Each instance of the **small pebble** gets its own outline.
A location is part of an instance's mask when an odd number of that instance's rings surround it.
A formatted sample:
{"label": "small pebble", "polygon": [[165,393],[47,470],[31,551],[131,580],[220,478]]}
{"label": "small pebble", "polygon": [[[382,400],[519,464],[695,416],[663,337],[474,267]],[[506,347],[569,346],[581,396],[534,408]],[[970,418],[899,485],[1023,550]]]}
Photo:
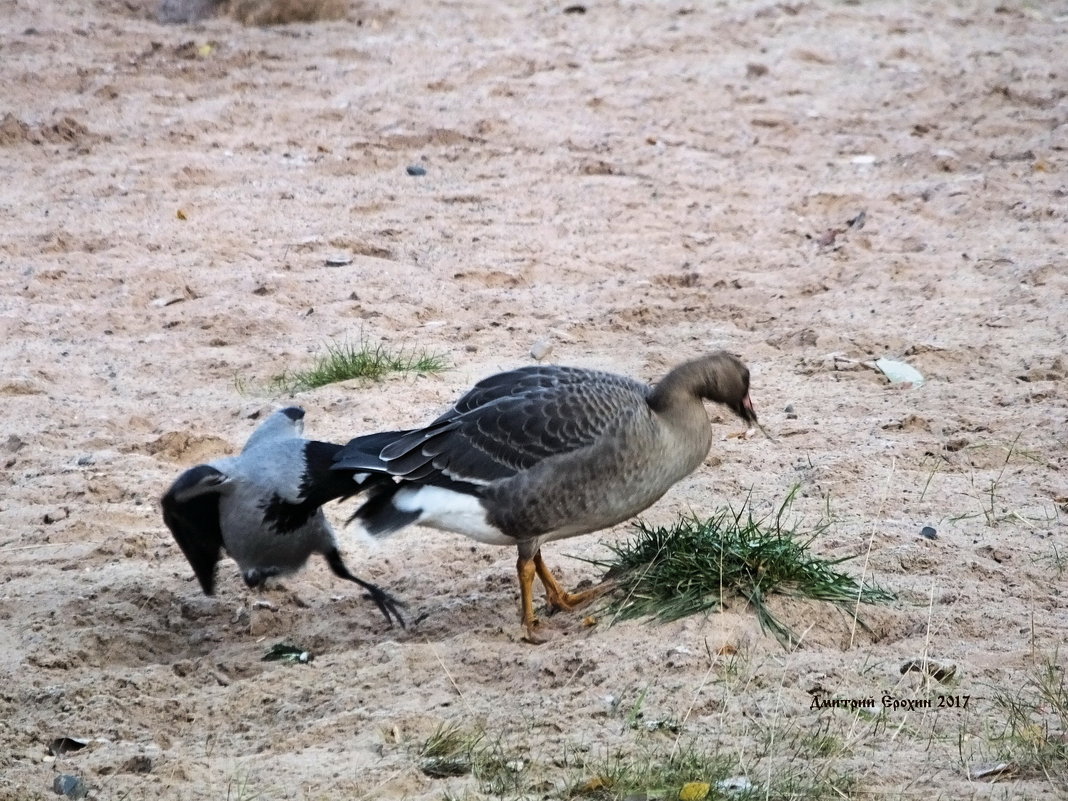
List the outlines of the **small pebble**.
{"label": "small pebble", "polygon": [[838,235],[841,231],[837,229],[826,229],[821,235],[816,238],[817,244],[821,247],[828,247],[833,246]]}
{"label": "small pebble", "polygon": [[530,356],[537,361],[541,361],[546,358],[551,354],[553,347],[551,342],[547,339],[542,339],[533,344],[530,350]]}
{"label": "small pebble", "polygon": [[1015,775],[1018,771],[1018,766],[1012,762],[1006,763],[987,763],[976,765],[969,769],[969,778],[977,780],[994,780],[999,778],[1003,778]]}
{"label": "small pebble", "polygon": [[936,529],[930,526],[925,526],[921,529],[920,533],[922,537],[933,540],[938,538],[938,535]]}
{"label": "small pebble", "polygon": [[83,781],[78,777],[68,774],[61,774],[56,776],[53,782],[53,791],[58,795],[62,795],[72,799],[80,799],[85,797],[88,793],[88,789]]}
{"label": "small pebble", "polygon": [[409,165],[406,169],[407,174],[411,176],[423,176],[427,174],[426,168],[420,165]]}
{"label": "small pebble", "polygon": [[48,512],[43,515],[43,520],[44,524],[49,525],[66,519],[69,515],[69,509],[64,508],[58,511]]}
{"label": "small pebble", "polygon": [[77,463],[78,466],[87,466],[91,465],[95,463],[95,457],[91,454],[87,454],[78,458]]}
{"label": "small pebble", "polygon": [[784,409],[787,419],[797,419],[797,415],[793,404],[788,404]]}
{"label": "small pebble", "polygon": [[753,791],[753,783],[745,775],[740,775],[727,778],[716,782],[716,788],[725,793],[748,793]]}

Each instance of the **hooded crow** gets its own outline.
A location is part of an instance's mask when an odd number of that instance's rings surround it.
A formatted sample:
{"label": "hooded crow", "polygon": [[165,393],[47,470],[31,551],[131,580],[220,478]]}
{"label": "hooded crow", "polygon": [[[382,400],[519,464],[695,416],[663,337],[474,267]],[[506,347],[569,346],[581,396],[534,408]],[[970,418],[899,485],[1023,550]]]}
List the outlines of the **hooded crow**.
{"label": "hooded crow", "polygon": [[363,587],[392,627],[394,620],[404,627],[400,601],[380,588],[350,573],[342,560],[333,530],[320,507],[329,500],[350,496],[364,489],[363,482],[382,481],[382,477],[346,475],[330,468],[342,446],[302,438],[304,409],[291,406],[275,412],[253,431],[240,454],[193,467],[181,474],[161,499],[163,519],[188,560],[206,596],[214,594],[215,570],[224,549],[237,563],[247,586],[257,588],[269,577],[293,573],[300,569],[314,552],[323,555],[334,574]]}

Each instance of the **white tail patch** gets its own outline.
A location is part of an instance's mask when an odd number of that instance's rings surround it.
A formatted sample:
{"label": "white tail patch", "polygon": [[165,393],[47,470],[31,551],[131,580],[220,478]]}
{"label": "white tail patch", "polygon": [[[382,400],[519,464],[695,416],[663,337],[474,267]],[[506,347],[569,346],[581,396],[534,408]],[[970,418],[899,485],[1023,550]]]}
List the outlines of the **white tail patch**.
{"label": "white tail patch", "polygon": [[478,498],[471,495],[435,486],[421,486],[416,488],[402,487],[392,498],[393,505],[400,511],[421,513],[415,524],[462,534],[483,543],[498,545],[514,545],[517,541],[505,535],[487,521],[485,510]]}

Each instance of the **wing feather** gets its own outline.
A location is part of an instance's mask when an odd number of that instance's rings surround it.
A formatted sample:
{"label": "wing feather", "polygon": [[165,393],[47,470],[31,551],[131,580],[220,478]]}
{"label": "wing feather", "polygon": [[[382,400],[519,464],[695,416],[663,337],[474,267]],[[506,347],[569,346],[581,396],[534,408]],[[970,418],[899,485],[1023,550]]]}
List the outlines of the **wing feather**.
{"label": "wing feather", "polygon": [[620,376],[570,368],[531,367],[488,378],[478,384],[457,402],[455,407],[425,428],[405,434],[384,447],[379,455],[390,473],[403,479],[429,481],[436,473],[450,480],[484,484],[513,476],[545,459],[590,446],[611,427],[644,408],[648,387]]}
{"label": "wing feather", "polygon": [[359,472],[365,471],[388,473],[387,463],[380,457],[383,449],[390,444],[411,434],[411,430],[381,432],[353,438],[335,455],[333,470]]}

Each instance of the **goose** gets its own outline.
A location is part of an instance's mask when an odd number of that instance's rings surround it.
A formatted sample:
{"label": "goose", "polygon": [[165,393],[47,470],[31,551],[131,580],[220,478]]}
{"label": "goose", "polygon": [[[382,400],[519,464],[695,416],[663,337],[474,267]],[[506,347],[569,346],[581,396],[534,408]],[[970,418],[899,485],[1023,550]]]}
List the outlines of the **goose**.
{"label": "goose", "polygon": [[[237,563],[246,586],[257,589],[270,577],[297,572],[314,552],[323,555],[334,575],[362,586],[390,624],[405,625],[399,607],[404,605],[379,587],[350,573],[343,561],[333,531],[321,508],[325,502],[361,491],[361,483],[329,469],[341,445],[302,439],[305,411],[296,405],[273,412],[253,431],[240,454],[195,466],[180,474],[161,499],[163,519],[189,563],[205,595],[214,595],[216,567],[224,549]],[[375,475],[361,479],[374,484]]]}
{"label": "goose", "polygon": [[[712,431],[703,400],[721,403],[749,424],[759,425],[749,394],[750,371],[738,357],[721,350],[677,365],[653,386],[609,372],[555,365],[532,365],[496,374],[479,381],[447,411],[424,428],[384,432],[353,438],[336,455],[333,468],[365,481],[367,495],[352,517],[370,536],[383,537],[413,524],[462,534],[484,543],[516,546],[521,620],[527,641],[540,644],[545,638],[533,605],[534,576],[543,584],[549,611],[571,610],[603,591],[566,592],[546,564],[540,550],[545,543],[609,528],[644,511],[703,462],[711,447]],[[373,482],[374,475],[392,480]]]}

